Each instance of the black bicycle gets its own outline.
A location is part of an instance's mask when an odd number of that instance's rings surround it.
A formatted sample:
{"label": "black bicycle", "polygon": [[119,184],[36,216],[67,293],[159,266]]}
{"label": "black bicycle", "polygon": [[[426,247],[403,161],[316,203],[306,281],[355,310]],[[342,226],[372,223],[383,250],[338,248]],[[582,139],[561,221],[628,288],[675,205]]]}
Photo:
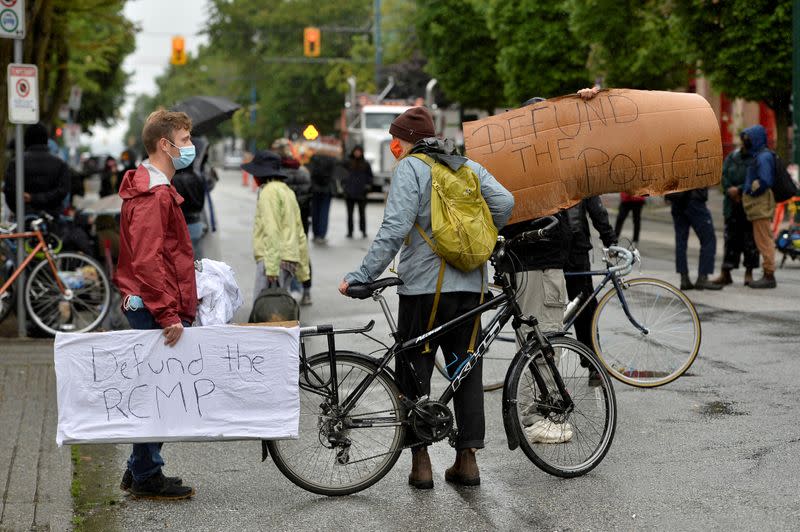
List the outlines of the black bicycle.
{"label": "black bicycle", "polygon": [[[374,320],[361,329],[336,329],[329,324],[301,328],[300,379],[300,422],[298,439],[264,442],[264,458],[270,453],[280,471],[295,484],[314,493],[332,496],[352,494],[373,485],[391,470],[406,445],[406,434],[411,430],[423,445],[447,439],[454,445],[454,416],[448,405],[463,378],[476,366],[509,319],[517,335],[522,324],[531,328],[506,373],[501,411],[510,450],[520,447],[533,463],[547,473],[564,478],[586,474],[600,463],[612,444],[616,423],[616,403],[612,382],[594,354],[577,341],[562,335],[542,335],[535,317],[522,315],[511,283],[504,274],[495,274],[494,282],[502,293],[472,310],[416,338],[400,339],[394,319],[382,293],[386,288],[403,284],[399,278],[386,278],[367,284],[350,286],[348,296],[361,299],[371,298],[380,304],[396,343],[379,358],[337,348],[335,340],[340,334],[366,334],[374,327]],[[396,356],[473,319],[489,309],[498,309],[473,355],[448,375],[449,385],[438,399],[424,397],[414,402],[401,394],[389,362]],[[508,242],[500,236],[491,260],[494,265],[506,259],[506,245],[518,240],[543,238],[547,229],[527,232]],[[304,340],[314,336],[326,336],[328,351],[307,357]]]}

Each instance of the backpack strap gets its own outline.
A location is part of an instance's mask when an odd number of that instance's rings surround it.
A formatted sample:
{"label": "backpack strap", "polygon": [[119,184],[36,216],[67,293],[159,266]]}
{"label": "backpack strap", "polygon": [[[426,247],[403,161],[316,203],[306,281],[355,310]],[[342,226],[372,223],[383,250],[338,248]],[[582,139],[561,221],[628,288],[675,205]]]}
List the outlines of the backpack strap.
{"label": "backpack strap", "polygon": [[[445,270],[445,260],[440,257],[440,266],[437,281],[437,285],[426,333],[433,329],[440,299]],[[425,354],[432,352],[429,342],[426,342],[422,353]]]}

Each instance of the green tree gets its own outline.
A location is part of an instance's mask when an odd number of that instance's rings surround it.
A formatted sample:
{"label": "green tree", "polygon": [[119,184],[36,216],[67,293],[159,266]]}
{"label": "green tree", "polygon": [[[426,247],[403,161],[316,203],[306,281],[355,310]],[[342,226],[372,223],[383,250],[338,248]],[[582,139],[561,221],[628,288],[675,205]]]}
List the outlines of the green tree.
{"label": "green tree", "polygon": [[[114,119],[124,97],[124,89],[129,76],[121,68],[124,58],[134,50],[134,24],[125,18],[123,11],[125,0],[38,0],[26,3],[26,38],[24,42],[23,62],[37,64],[39,72],[40,117],[42,122],[51,127],[56,123],[59,109],[68,99],[71,85],[79,85],[83,90],[82,108],[76,120],[85,127],[98,123],[107,124]],[[13,60],[13,42],[4,38],[0,44],[0,61],[6,65]],[[6,145],[7,128],[0,128],[0,144]],[[7,121],[7,106],[0,106],[0,121]],[[1,76],[0,89],[6,91],[6,77]]]}
{"label": "green tree", "polygon": [[730,0],[723,2],[708,0],[675,0],[677,11],[688,34],[692,35],[693,57],[699,61],[700,67],[715,88],[731,96],[754,101],[763,101],[775,112],[777,128],[777,151],[788,161],[788,129],[790,118],[790,102],[792,82],[792,49],[791,44],[792,2],[788,0]]}
{"label": "green tree", "polygon": [[509,103],[515,104],[534,96],[550,97],[573,92],[588,85],[590,80],[586,65],[589,49],[575,38],[569,28],[569,16],[564,7],[562,0],[490,0],[487,15],[488,27],[499,49],[497,69],[504,84],[504,93]]}
{"label": "green tree", "polygon": [[602,76],[607,86],[656,90],[673,89],[686,86],[690,70],[689,45],[691,38],[684,31],[679,19],[672,15],[672,3],[655,0],[566,0],[563,5],[569,14],[569,26],[576,39],[590,50],[588,68],[592,76]]}
{"label": "green tree", "polygon": [[464,107],[472,107],[486,110],[491,114],[503,101],[503,84],[496,70],[497,44],[488,29],[485,14],[480,12],[473,4],[459,0],[441,0],[437,2],[421,3],[417,10],[416,27],[422,50],[427,58],[426,71],[436,78],[448,99],[459,102]]}

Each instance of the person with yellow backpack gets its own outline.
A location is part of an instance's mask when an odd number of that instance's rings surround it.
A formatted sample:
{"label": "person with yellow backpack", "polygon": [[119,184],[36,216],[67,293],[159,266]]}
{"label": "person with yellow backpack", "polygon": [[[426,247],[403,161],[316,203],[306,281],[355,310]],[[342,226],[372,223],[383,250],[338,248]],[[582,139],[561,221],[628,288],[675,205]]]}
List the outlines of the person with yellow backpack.
{"label": "person with yellow backpack", "polygon": [[[437,139],[431,114],[423,107],[414,107],[399,115],[390,126],[392,152],[399,161],[393,174],[382,223],[360,267],[344,277],[339,288],[344,295],[351,284],[371,282],[380,277],[400,250],[397,272],[404,284],[399,287],[398,333],[404,338],[413,338],[479,305],[488,281],[486,263],[496,242],[497,232],[509,219],[514,203],[513,196],[481,165],[457,154],[452,141]],[[477,485],[481,482],[474,452],[484,446],[485,427],[480,361],[456,391],[454,401],[457,430],[455,464],[444,473],[446,481],[462,485]],[[414,401],[429,394],[436,350],[441,346],[447,365],[456,369],[470,358],[478,337],[480,322],[465,325],[420,348],[399,354],[396,360],[396,377],[402,393]],[[412,470],[407,482],[416,489],[429,489],[434,486],[427,446],[417,445],[412,448]]]}

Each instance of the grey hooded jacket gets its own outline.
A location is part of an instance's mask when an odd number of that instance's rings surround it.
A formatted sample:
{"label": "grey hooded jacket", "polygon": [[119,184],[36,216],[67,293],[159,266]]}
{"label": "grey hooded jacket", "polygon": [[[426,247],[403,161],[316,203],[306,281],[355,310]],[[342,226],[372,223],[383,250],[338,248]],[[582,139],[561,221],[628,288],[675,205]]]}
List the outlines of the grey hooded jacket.
{"label": "grey hooded jacket", "polygon": [[[398,164],[394,172],[381,226],[359,268],[344,277],[348,284],[371,282],[379,278],[402,248],[397,268],[398,274],[404,283],[397,291],[402,295],[435,294],[440,263],[440,258],[436,255],[414,227],[415,222],[421,226],[427,235],[431,234],[430,204],[431,200],[431,169],[426,163],[414,157],[405,157]],[[468,165],[474,170],[481,182],[481,192],[490,210],[495,226],[499,229],[505,225],[511,214],[514,203],[513,197],[482,165],[454,154],[452,143],[425,139],[419,143],[426,143],[426,149],[411,152],[421,151],[447,164]],[[466,273],[446,264],[441,292],[481,292],[482,283],[488,284],[486,266]]]}

